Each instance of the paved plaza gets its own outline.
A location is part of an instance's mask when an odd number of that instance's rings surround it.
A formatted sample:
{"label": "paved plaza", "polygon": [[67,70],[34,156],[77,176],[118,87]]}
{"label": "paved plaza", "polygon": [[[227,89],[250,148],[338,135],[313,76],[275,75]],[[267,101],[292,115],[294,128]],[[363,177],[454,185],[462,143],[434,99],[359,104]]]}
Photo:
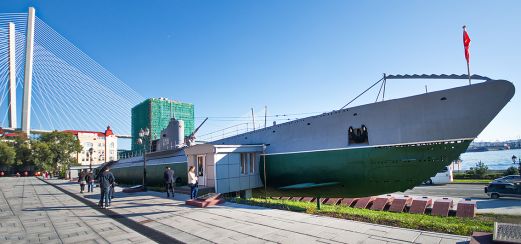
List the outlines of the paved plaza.
{"label": "paved plaza", "polygon": [[1,177],[0,182],[0,243],[154,243],[154,242],[92,208],[65,194],[54,187],[45,183],[34,177],[23,177],[19,178]]}
{"label": "paved plaza", "polygon": [[[232,203],[201,209],[184,205],[187,195],[177,194],[175,199],[167,199],[162,193],[153,192],[126,194],[118,191],[109,211],[95,209],[99,196],[99,188],[92,194],[79,194],[79,185],[60,180],[48,180],[60,190],[35,178],[0,178],[1,223],[0,238],[18,243],[21,239],[28,243],[53,241],[59,243],[82,242],[150,242],[172,238],[167,242],[206,243],[382,243],[464,243],[470,239],[465,237],[385,226],[294,212],[256,207]],[[161,239],[154,239],[154,233],[145,233],[145,229],[152,229],[165,236]],[[127,223],[113,220],[119,218],[127,219]],[[128,222],[142,226],[142,229],[131,226]]]}

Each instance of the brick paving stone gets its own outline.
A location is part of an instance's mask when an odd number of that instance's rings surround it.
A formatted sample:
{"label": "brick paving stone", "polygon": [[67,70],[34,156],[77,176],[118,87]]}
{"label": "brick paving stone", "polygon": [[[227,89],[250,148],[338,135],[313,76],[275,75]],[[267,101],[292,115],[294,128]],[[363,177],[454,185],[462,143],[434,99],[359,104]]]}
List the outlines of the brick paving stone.
{"label": "brick paving stone", "polygon": [[433,244],[438,244],[441,240],[441,238],[439,237],[435,237],[423,235],[420,235],[415,241],[416,243]]}
{"label": "brick paving stone", "polygon": [[111,219],[99,212],[67,195],[50,185],[45,183],[34,177],[23,177],[19,178],[3,177],[0,180],[0,243],[110,243],[104,235],[96,231],[97,223],[102,222],[112,226],[115,231],[113,235],[124,236],[128,241],[131,237],[135,243],[154,243],[153,241],[142,235]]}
{"label": "brick paving stone", "polygon": [[341,200],[341,198],[328,198],[326,202],[324,203],[326,204],[337,205]]}
{"label": "brick paving stone", "polygon": [[377,197],[370,196],[372,197],[367,197],[361,198],[355,203],[354,208],[360,208],[364,209],[371,205],[376,198]]}
{"label": "brick paving stone", "polygon": [[339,204],[342,205],[344,205],[350,207],[354,205],[359,199],[360,198],[343,198]]}
{"label": "brick paving stone", "polygon": [[414,198],[408,213],[420,214],[424,214],[427,207],[428,207],[432,204],[432,200],[431,198],[423,197],[421,198],[415,199]]}
{"label": "brick paving stone", "polygon": [[464,201],[459,201],[457,205],[457,209],[456,216],[461,217],[475,217],[476,215],[476,201],[468,200],[462,200]]}
{"label": "brick paving stone", "polygon": [[412,200],[414,200],[410,197],[396,197],[392,203],[389,209],[390,212],[403,212],[406,206],[410,206],[412,204]]}
{"label": "brick paving stone", "polygon": [[316,198],[310,197],[302,197],[304,198],[300,199],[300,201],[305,202],[311,202]]}
{"label": "brick paving stone", "polygon": [[453,206],[453,201],[452,199],[444,198],[443,199],[439,199],[434,202],[431,214],[433,215],[440,216],[448,216],[449,212],[449,211]]}
{"label": "brick paving stone", "polygon": [[390,196],[385,196],[381,197],[377,197],[374,201],[373,204],[370,209],[373,210],[377,210],[382,211],[388,205],[392,204],[394,197]]}

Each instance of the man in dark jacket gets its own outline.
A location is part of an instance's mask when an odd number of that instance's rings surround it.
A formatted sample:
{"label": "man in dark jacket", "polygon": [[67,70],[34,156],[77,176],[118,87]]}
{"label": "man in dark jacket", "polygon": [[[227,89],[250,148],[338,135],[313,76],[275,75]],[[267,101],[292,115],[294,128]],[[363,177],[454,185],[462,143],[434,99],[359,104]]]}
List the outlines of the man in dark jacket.
{"label": "man in dark jacket", "polygon": [[80,184],[80,193],[83,193],[84,191],[85,186],[86,182],[86,174],[84,170],[80,170],[82,171],[79,174],[78,181]]}
{"label": "man in dark jacket", "polygon": [[87,177],[85,177],[88,188],[88,192],[93,192],[94,181],[94,177],[92,171],[89,171],[86,176]]}
{"label": "man in dark jacket", "polygon": [[112,184],[115,182],[115,178],[113,174],[110,172],[110,168],[107,167],[104,172],[98,175],[99,179],[100,187],[101,191],[101,195],[99,205],[102,208],[106,208],[110,206],[111,199],[110,198],[110,192]]}
{"label": "man in dark jacket", "polygon": [[170,167],[166,167],[164,173],[164,178],[167,195],[167,197],[170,197],[170,192],[172,196],[173,199],[174,195],[174,186],[175,182],[174,177],[174,172]]}

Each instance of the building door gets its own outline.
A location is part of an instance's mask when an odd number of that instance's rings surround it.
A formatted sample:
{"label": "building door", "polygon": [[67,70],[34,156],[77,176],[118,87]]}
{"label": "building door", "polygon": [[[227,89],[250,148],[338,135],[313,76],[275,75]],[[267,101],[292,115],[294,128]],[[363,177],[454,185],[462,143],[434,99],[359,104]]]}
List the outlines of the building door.
{"label": "building door", "polygon": [[204,186],[206,185],[205,164],[205,155],[199,155],[197,156],[196,173],[197,178],[198,176],[198,181],[199,185],[203,185]]}

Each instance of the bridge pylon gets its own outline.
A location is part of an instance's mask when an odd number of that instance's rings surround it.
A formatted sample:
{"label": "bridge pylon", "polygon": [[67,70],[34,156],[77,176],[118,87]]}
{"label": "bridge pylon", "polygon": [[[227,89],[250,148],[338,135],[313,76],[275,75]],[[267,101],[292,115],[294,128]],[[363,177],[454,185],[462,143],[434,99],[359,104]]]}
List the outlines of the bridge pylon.
{"label": "bridge pylon", "polygon": [[16,41],[15,32],[15,24],[9,21],[8,30],[8,46],[9,60],[8,58],[9,66],[9,89],[8,87],[9,97],[8,111],[9,127],[12,128],[17,128],[17,117],[16,98],[17,94],[16,89],[16,46],[15,39]]}
{"label": "bridge pylon", "polygon": [[26,54],[24,78],[24,88],[22,106],[22,131],[28,135],[30,134],[30,127],[31,105],[32,83],[34,44],[35,17],[35,9],[30,6],[28,14],[27,26],[26,41]]}

